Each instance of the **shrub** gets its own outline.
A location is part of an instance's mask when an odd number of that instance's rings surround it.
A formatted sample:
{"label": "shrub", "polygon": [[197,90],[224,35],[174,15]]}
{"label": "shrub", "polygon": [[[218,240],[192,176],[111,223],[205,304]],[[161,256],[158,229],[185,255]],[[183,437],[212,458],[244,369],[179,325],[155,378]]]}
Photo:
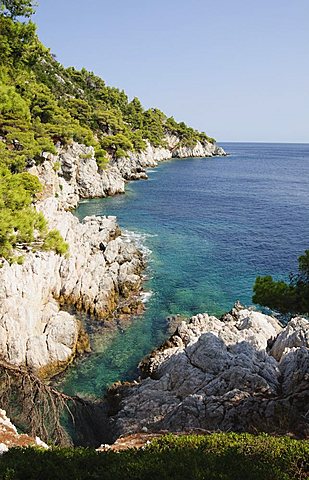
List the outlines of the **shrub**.
{"label": "shrub", "polygon": [[308,461],[309,449],[308,442],[282,437],[273,437],[266,435],[255,436],[246,434],[222,434],[202,435],[166,436],[153,441],[143,449],[133,449],[117,453],[113,452],[98,453],[94,450],[81,448],[55,448],[45,451],[31,448],[11,450],[2,457],[0,465],[0,478],[25,479],[32,480],[40,478],[47,480],[82,480],[93,479],[116,480],[131,479],[148,480],[152,479],[169,480],[285,480],[305,480],[308,476]]}
{"label": "shrub", "polygon": [[52,167],[54,171],[54,172],[58,172],[59,171],[61,167],[61,163],[59,161],[55,161],[57,162],[54,162],[53,167]]}
{"label": "shrub", "polygon": [[54,250],[57,254],[62,255],[64,255],[68,253],[69,248],[68,244],[64,241],[59,231],[55,229],[51,230],[46,234],[42,247],[43,250]]}
{"label": "shrub", "polygon": [[309,313],[309,250],[306,250],[304,254],[299,257],[298,262],[299,266],[297,274],[290,274],[290,279],[289,283],[282,281],[275,281],[271,276],[257,277],[253,288],[254,294],[252,300],[256,303],[279,311],[283,313],[289,313],[294,314],[298,313],[303,314]]}

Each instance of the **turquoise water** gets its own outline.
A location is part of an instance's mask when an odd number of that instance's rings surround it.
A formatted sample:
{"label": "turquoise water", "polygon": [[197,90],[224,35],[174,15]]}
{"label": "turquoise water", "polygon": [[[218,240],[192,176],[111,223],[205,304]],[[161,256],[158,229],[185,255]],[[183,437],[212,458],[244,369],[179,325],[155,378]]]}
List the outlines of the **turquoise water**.
{"label": "turquoise water", "polygon": [[219,315],[230,308],[237,299],[246,304],[251,304],[252,286],[257,275],[271,274],[278,278],[287,278],[289,272],[297,268],[297,258],[309,245],[309,145],[284,144],[223,144],[224,148],[232,154],[228,157],[216,158],[174,160],[164,163],[149,172],[149,180],[129,183],[125,194],[105,199],[97,199],[80,204],[77,214],[81,219],[87,215],[116,215],[121,228],[136,232],[140,235],[139,240],[152,252],[149,258],[148,278],[144,288],[151,293],[145,314],[115,330],[108,332],[98,329],[92,336],[94,351],[92,355],[80,360],[68,370],[59,387],[67,392],[87,396],[101,396],[107,386],[117,380],[133,379],[137,372],[136,367],[140,359],[163,340],[166,334],[166,316],[178,313],[188,316],[204,311]]}

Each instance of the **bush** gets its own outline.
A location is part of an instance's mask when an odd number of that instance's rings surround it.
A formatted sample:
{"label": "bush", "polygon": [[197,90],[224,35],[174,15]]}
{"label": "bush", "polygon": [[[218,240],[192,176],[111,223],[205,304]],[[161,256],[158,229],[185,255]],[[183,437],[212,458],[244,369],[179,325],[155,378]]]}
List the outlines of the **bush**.
{"label": "bush", "polygon": [[64,241],[59,231],[55,229],[54,230],[50,230],[45,237],[44,240],[42,247],[42,250],[54,250],[57,254],[62,255],[64,255],[68,253],[69,248],[68,244]]}
{"label": "bush", "polygon": [[253,288],[254,294],[252,298],[253,302],[279,311],[283,313],[300,314],[309,314],[309,250],[306,250],[304,254],[299,257],[298,262],[299,266],[297,274],[290,274],[290,282],[288,283],[281,281],[275,281],[271,276],[257,277]]}
{"label": "bush", "polygon": [[54,171],[54,172],[58,172],[59,171],[61,167],[61,163],[59,161],[55,161],[57,162],[54,162],[53,167],[52,167]]}
{"label": "bush", "polygon": [[9,171],[2,170],[3,174],[0,178],[0,256],[12,263],[18,261],[18,263],[22,263],[22,257],[17,254],[25,248],[42,248],[45,250],[54,250],[60,255],[66,254],[68,250],[68,246],[63,240],[59,232],[54,230],[48,232],[47,223],[42,213],[35,210],[32,203],[37,193],[41,191],[42,187],[37,177],[26,172],[13,174]]}
{"label": "bush", "polygon": [[246,434],[222,434],[203,435],[190,435],[178,436],[168,435],[153,441],[143,449],[133,449],[117,453],[113,452],[98,453],[91,449],[77,448],[56,448],[46,451],[31,448],[11,450],[1,458],[0,469],[1,478],[16,480],[23,479],[32,480],[36,479],[53,480],[63,479],[68,480],[85,480],[89,479],[106,480],[130,479],[149,480],[253,480],[305,480],[308,476],[308,461],[309,449],[308,442],[282,437],[273,437],[266,435],[255,436]]}

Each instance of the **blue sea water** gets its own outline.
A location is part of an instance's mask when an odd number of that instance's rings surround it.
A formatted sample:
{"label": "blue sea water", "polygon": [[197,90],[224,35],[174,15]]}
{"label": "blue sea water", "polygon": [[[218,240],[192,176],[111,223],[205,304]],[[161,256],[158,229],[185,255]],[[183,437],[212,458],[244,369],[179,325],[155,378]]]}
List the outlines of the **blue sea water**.
{"label": "blue sea water", "polygon": [[256,276],[270,274],[277,278],[286,279],[290,271],[297,271],[297,257],[309,246],[309,144],[257,144],[233,143],[222,145],[230,156],[213,158],[172,160],[161,164],[149,172],[149,180],[129,183],[125,194],[111,198],[88,201],[80,204],[76,214],[81,219],[87,215],[116,215],[121,228],[138,233],[143,244],[151,251],[147,273],[149,277],[144,288],[152,292],[145,314],[109,334],[98,331],[91,337],[94,351],[92,355],[80,360],[68,370],[60,384],[60,388],[69,393],[87,396],[101,396],[107,386],[115,381],[135,378],[138,361],[154,347],[161,343],[165,334],[165,318],[169,315],[178,313],[188,316],[201,312],[207,312],[219,315],[231,308],[237,299],[247,305],[251,304],[252,286]]}

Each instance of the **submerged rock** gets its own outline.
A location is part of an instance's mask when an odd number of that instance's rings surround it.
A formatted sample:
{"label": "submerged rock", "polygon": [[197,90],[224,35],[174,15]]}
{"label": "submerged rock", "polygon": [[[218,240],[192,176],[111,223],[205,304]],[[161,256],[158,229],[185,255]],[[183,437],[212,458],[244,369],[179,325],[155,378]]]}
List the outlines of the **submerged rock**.
{"label": "submerged rock", "polygon": [[[309,401],[309,359],[308,344],[309,324],[305,319],[295,318],[284,328],[272,317],[239,306],[220,319],[203,313],[192,317],[188,323],[183,322],[167,342],[143,361],[140,366],[145,378],[137,384],[117,386],[110,393],[111,416],[110,421],[115,437],[143,431],[154,432],[159,430],[180,431],[195,428],[210,430],[285,433],[292,433],[306,437],[309,433],[307,413]],[[270,352],[267,346],[270,339],[275,340]]]}

